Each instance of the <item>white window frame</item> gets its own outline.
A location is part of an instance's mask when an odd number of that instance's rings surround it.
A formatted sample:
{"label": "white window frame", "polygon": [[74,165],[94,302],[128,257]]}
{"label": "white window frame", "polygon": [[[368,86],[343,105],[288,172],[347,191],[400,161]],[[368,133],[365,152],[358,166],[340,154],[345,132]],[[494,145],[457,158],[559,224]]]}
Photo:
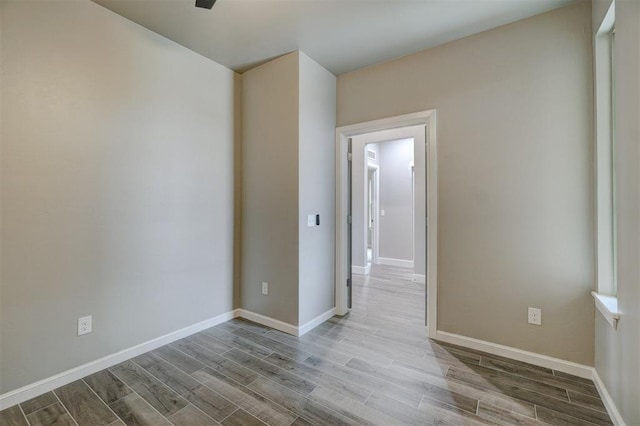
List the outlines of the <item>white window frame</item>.
{"label": "white window frame", "polygon": [[617,305],[616,243],[615,172],[614,96],[615,66],[614,38],[615,18],[615,1],[613,1],[595,35],[594,44],[595,121],[595,150],[596,172],[595,188],[596,196],[596,291],[592,292],[599,310],[615,329],[619,317]]}

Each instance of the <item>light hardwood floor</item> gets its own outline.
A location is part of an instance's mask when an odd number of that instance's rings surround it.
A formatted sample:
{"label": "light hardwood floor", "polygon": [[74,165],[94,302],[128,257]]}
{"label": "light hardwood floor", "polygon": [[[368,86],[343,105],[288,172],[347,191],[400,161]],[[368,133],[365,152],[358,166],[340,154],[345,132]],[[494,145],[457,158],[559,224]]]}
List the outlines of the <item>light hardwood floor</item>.
{"label": "light hardwood floor", "polygon": [[354,305],[351,313],[344,318],[334,317],[300,339],[244,320],[233,320],[158,349],[50,392],[34,399],[0,412],[0,425],[190,425],[317,425],[358,424],[393,425],[538,424],[571,425],[612,424],[591,381],[511,360],[428,340],[424,328],[424,286],[411,281],[411,270],[374,265],[371,276],[354,276]]}

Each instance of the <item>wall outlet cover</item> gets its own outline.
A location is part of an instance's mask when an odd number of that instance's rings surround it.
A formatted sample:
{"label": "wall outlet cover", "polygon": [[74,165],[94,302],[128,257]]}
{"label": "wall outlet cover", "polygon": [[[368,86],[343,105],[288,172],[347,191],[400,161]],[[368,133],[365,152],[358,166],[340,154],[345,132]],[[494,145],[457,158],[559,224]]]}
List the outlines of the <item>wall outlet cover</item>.
{"label": "wall outlet cover", "polygon": [[264,295],[268,295],[268,283],[266,282],[262,282],[262,294]]}
{"label": "wall outlet cover", "polygon": [[528,310],[528,323],[531,324],[537,325],[541,325],[541,309],[539,308],[533,308],[529,307]]}
{"label": "wall outlet cover", "polygon": [[82,317],[78,319],[78,326],[77,335],[79,336],[93,332],[92,331],[92,316],[85,316],[87,317]]}

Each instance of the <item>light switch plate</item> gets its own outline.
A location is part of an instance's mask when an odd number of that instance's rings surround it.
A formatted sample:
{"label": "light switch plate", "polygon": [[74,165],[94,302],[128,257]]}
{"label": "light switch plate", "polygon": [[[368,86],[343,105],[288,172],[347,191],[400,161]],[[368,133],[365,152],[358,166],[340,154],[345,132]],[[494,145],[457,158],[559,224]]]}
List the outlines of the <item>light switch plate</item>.
{"label": "light switch plate", "polygon": [[312,227],[316,226],[316,215],[308,215],[307,221],[307,225],[308,227]]}

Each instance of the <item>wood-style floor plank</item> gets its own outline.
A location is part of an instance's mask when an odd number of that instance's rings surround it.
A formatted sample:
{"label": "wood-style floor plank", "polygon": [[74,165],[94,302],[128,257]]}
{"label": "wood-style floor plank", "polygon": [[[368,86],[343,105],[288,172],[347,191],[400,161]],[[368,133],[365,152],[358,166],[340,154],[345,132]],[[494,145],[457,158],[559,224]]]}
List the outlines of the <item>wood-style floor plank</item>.
{"label": "wood-style floor plank", "polygon": [[597,390],[593,384],[587,384],[578,382],[560,377],[554,376],[552,372],[544,372],[515,364],[511,362],[494,359],[487,357],[483,357],[479,365],[508,373],[512,375],[521,376],[531,380],[546,384],[578,393],[594,397],[599,397]]}
{"label": "wood-style floor plank", "polygon": [[600,398],[593,397],[569,390],[568,389],[569,400],[574,404],[582,406],[588,408],[604,412],[606,413],[606,409],[604,404]]}
{"label": "wood-style floor plank", "polygon": [[203,331],[202,335],[226,344],[226,345],[237,348],[257,357],[265,357],[271,354],[273,351],[249,340],[216,328],[212,328]]}
{"label": "wood-style floor plank", "polygon": [[540,425],[534,419],[506,410],[487,404],[481,402],[478,408],[478,416],[489,421],[493,424],[500,425],[518,425],[529,426]]}
{"label": "wood-style floor plank", "polygon": [[84,378],[85,383],[108,405],[129,394],[132,392],[123,382],[106,369],[91,375]]}
{"label": "wood-style floor plank", "polygon": [[260,420],[270,425],[279,426],[287,426],[295,420],[297,415],[292,412],[248,388],[216,371],[206,368],[195,373],[193,376],[208,387],[215,390],[227,399]]}
{"label": "wood-style floor plank", "polygon": [[248,368],[263,376],[305,396],[312,392],[316,388],[317,384],[304,379],[278,367],[273,364],[254,357],[236,349],[233,349],[225,354],[225,357],[230,358]]}
{"label": "wood-style floor plank", "polygon": [[338,352],[329,347],[306,341],[301,338],[295,337],[276,330],[272,330],[264,336],[274,340],[278,341],[294,348],[298,349],[302,352],[306,352],[312,355],[318,356],[333,362],[344,365],[351,359],[351,356]]}
{"label": "wood-style floor plank", "polygon": [[242,409],[238,409],[238,410],[221,422],[222,426],[266,426],[266,424],[259,420]]}
{"label": "wood-style floor plank", "polygon": [[360,345],[344,341],[344,338],[335,338],[325,335],[318,335],[312,331],[301,338],[304,341],[311,342],[330,348],[335,351],[344,354],[350,358],[357,357],[377,365],[385,367],[390,365],[392,363],[393,359],[386,355],[374,352],[360,346]]}
{"label": "wood-style floor plank", "polygon": [[425,397],[419,406],[418,410],[426,412],[439,419],[438,421],[445,424],[460,425],[466,425],[475,426],[481,424],[489,424],[493,425],[494,424],[477,416],[475,412],[471,413],[468,411],[462,410],[456,407],[436,400],[430,399]]}
{"label": "wood-style floor plank", "polygon": [[26,419],[22,411],[18,405],[13,406],[0,412],[0,425],[15,426],[28,426]]}
{"label": "wood-style floor plank", "polygon": [[186,395],[187,400],[216,421],[220,421],[222,420],[234,412],[238,407],[217,393],[205,386],[201,385]]}
{"label": "wood-style floor plank", "polygon": [[566,390],[558,387],[548,385],[532,380],[499,373],[494,370],[479,366],[467,366],[466,369],[456,367],[452,367],[447,371],[447,376],[461,380],[485,385],[506,392],[514,388],[527,390],[540,393],[555,398],[568,401],[568,396]]}
{"label": "wood-style floor plank", "polygon": [[568,414],[541,406],[537,406],[536,409],[538,419],[546,424],[553,425],[581,426],[604,425],[613,424],[603,420],[579,418],[577,416]]}
{"label": "wood-style floor plank", "polygon": [[250,369],[243,366],[236,362],[210,351],[203,347],[195,343],[176,343],[175,347],[198,360],[211,369],[218,371],[245,385],[252,382],[260,376]]}
{"label": "wood-style floor plank", "polygon": [[359,402],[347,397],[343,396],[319,386],[309,395],[309,399],[327,407],[342,415],[351,419],[359,424],[366,425],[379,425],[384,426],[401,425],[401,423],[392,418],[385,415]]}
{"label": "wood-style floor plank", "polygon": [[215,426],[219,424],[209,417],[193,405],[190,404],[169,417],[168,420],[175,426]]}
{"label": "wood-style floor plank", "polygon": [[78,380],[57,389],[54,392],[71,415],[78,424],[78,425],[107,426],[117,420],[117,418],[110,408],[87,386],[83,380]]}
{"label": "wood-style floor plank", "polygon": [[114,402],[110,407],[120,418],[127,426],[169,426],[172,424],[147,402],[135,393],[132,393]]}
{"label": "wood-style floor plank", "polygon": [[289,426],[316,426],[314,425],[305,419],[301,417],[299,417]]}
{"label": "wood-style floor plank", "polygon": [[299,349],[287,345],[275,340],[269,338],[268,333],[258,334],[252,332],[244,329],[239,329],[232,334],[253,341],[270,350],[284,355],[290,358],[297,359],[304,359],[310,355],[310,354]]}
{"label": "wood-style floor plank", "polygon": [[145,368],[148,372],[174,391],[184,398],[201,385],[198,381],[168,362],[160,362]]}
{"label": "wood-style floor plank", "polygon": [[30,414],[41,409],[58,402],[58,400],[52,392],[48,392],[37,397],[31,399],[20,404],[26,416]]}
{"label": "wood-style floor plank", "polygon": [[407,405],[392,398],[374,392],[366,403],[366,405],[403,424],[412,425],[434,424],[439,420],[434,415],[426,411],[422,411],[416,408]]}
{"label": "wood-style floor plank", "polygon": [[370,390],[326,373],[302,363],[297,362],[282,355],[275,353],[265,358],[265,361],[272,363],[283,369],[303,378],[315,383],[335,393],[355,400],[364,403],[371,394]]}
{"label": "wood-style floor plank", "polygon": [[247,387],[261,394],[288,409],[299,414],[300,416],[317,425],[336,424],[358,424],[334,411],[307,398],[296,392],[265,378],[261,377]]}
{"label": "wood-style floor plank", "polygon": [[71,416],[63,406],[58,401],[41,409],[33,412],[26,417],[31,426],[75,426],[76,424]]}
{"label": "wood-style floor plank", "polygon": [[244,329],[251,331],[258,334],[264,334],[270,331],[271,328],[240,318],[236,318],[229,321],[230,324],[238,327]]}
{"label": "wood-style floor plank", "polygon": [[200,362],[177,349],[169,345],[153,350],[152,354],[156,355],[171,363],[179,368],[189,374],[202,368],[205,366]]}
{"label": "wood-style floor plank", "polygon": [[165,416],[173,414],[188,405],[187,401],[132,361],[126,361],[111,368],[110,371],[132,389],[161,414]]}
{"label": "wood-style floor plank", "polygon": [[220,354],[226,352],[234,347],[234,346],[222,342],[217,339],[215,339],[204,333],[200,333],[181,339],[186,342],[192,342],[196,343],[205,348],[215,353]]}
{"label": "wood-style floor plank", "polygon": [[330,362],[321,358],[312,356],[305,360],[304,363],[326,372],[332,375],[352,382],[369,389],[386,395],[399,400],[413,407],[418,407],[421,401],[421,394],[410,390],[406,388],[376,377],[368,375],[367,373],[344,366]]}

